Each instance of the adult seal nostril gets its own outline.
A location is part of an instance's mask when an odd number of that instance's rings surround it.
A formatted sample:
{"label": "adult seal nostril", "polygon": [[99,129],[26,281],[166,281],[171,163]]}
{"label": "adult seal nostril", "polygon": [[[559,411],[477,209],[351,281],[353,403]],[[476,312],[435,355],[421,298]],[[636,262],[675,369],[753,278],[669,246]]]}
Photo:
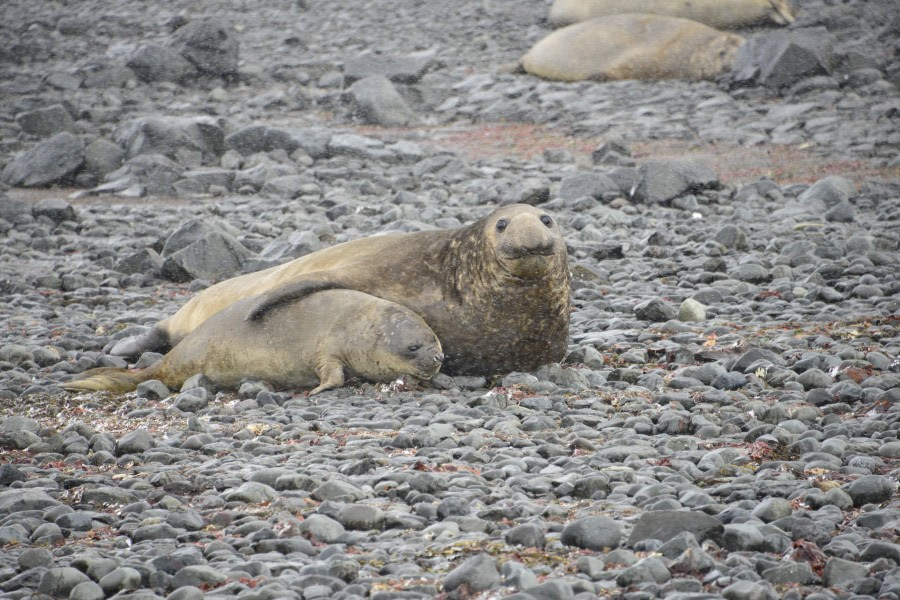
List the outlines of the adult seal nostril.
{"label": "adult seal nostril", "polygon": [[[492,375],[512,371],[529,371],[547,363],[563,360],[567,344],[570,309],[570,286],[566,246],[555,219],[541,208],[512,203],[471,224],[451,230],[381,235],[350,241],[305,256],[280,266],[226,280],[199,293],[174,315],[159,323],[146,335],[118,343],[112,354],[135,356],[144,351],[175,345],[211,316],[248,296],[258,295],[253,314],[263,316],[271,307],[308,295],[311,289],[342,288],[358,290],[406,306],[424,318],[440,339],[444,354],[443,371],[452,374]],[[295,335],[302,335],[308,323],[298,322],[291,326]]]}

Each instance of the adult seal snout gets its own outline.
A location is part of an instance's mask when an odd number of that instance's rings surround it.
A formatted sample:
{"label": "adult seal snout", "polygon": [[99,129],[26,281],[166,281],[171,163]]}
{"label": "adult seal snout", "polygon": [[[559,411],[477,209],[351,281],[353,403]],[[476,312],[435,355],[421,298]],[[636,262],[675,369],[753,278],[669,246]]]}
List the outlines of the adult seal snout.
{"label": "adult seal snout", "polygon": [[[531,371],[544,364],[562,360],[567,345],[570,307],[570,290],[566,246],[555,219],[542,209],[522,204],[505,206],[479,220],[458,229],[373,236],[336,245],[269,269],[223,281],[199,293],[173,315],[139,338],[121,341],[112,353],[132,357],[147,349],[159,349],[176,344],[207,319],[228,306],[251,295],[258,295],[255,313],[263,315],[268,308],[305,293],[309,285],[325,284],[360,291],[406,306],[424,318],[441,341],[445,356],[442,369],[447,373],[492,375],[516,370]],[[297,331],[302,331],[303,323],[296,324]]]}
{"label": "adult seal snout", "polygon": [[145,369],[133,371],[115,368],[104,368],[88,371],[80,378],[62,385],[69,391],[132,391],[142,380],[159,379],[171,389],[179,389],[186,379],[201,372],[220,388],[235,389],[247,378],[262,380],[284,390],[315,386],[310,395],[343,385],[346,377],[354,376],[371,381],[389,381],[405,374],[427,380],[438,372],[443,358],[440,342],[424,320],[407,308],[367,294],[350,290],[329,290],[329,285],[310,284],[305,289],[295,288],[295,298],[267,305],[264,311],[257,310],[258,299],[253,297],[235,303],[209,318],[177,344],[162,360]]}

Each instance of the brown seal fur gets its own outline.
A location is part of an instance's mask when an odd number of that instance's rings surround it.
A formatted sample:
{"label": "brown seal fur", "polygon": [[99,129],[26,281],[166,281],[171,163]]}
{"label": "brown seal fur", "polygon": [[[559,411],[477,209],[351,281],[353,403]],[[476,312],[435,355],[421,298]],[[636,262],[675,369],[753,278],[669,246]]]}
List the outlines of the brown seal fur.
{"label": "brown seal fur", "polygon": [[735,29],[770,22],[780,25],[787,25],[795,21],[795,13],[788,0],[555,0],[549,11],[549,20],[555,26],[563,26],[595,18],[627,13],[639,13],[690,19],[717,29]]}
{"label": "brown seal fur", "polygon": [[[273,268],[223,281],[199,293],[176,313],[139,338],[124,340],[113,348],[113,354],[133,357],[142,351],[174,345],[216,312],[249,295],[259,295],[258,312],[293,296],[299,285],[301,296],[305,286],[325,282],[337,287],[359,290],[406,306],[423,317],[440,339],[445,355],[443,371],[453,374],[497,374],[517,370],[529,370],[563,359],[567,345],[570,308],[570,287],[565,243],[555,221],[544,211],[526,204],[505,205],[485,218],[457,229],[372,236],[336,245]],[[301,336],[304,325],[299,323],[294,330]]]}
{"label": "brown seal fur", "polygon": [[742,37],[731,33],[721,32],[691,20],[642,14],[626,14],[592,19],[556,30],[535,44],[522,59],[522,66],[528,72],[543,78],[562,81],[644,79],[683,79],[694,80],[711,79],[732,66],[737,50],[744,41]]}
{"label": "brown seal fur", "polygon": [[[295,298],[268,305],[263,312],[258,310],[259,298],[253,297],[235,303],[208,319],[188,335],[157,363],[143,370],[104,368],[88,371],[78,380],[68,382],[62,386],[69,391],[131,391],[142,381],[158,379],[171,389],[179,389],[186,379],[197,373],[204,373],[217,387],[235,390],[245,378],[263,380],[278,388],[304,388],[317,385],[309,395],[344,385],[345,374],[372,381],[388,381],[404,374],[427,380],[438,372],[443,358],[440,342],[424,320],[406,307],[354,290],[318,290],[328,286],[312,285],[303,290],[296,288]],[[302,331],[297,330],[297,323],[303,323]]]}

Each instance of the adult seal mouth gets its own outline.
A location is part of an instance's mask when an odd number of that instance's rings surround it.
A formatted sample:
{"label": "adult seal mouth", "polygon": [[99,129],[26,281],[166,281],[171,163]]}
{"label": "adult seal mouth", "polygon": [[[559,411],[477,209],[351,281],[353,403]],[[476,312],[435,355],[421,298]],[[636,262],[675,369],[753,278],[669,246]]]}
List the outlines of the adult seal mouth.
{"label": "adult seal mouth", "polygon": [[[276,267],[223,281],[199,293],[180,309],[141,337],[121,341],[111,352],[121,356],[135,356],[144,351],[175,345],[205,320],[235,302],[252,295],[259,295],[254,313],[261,316],[270,308],[308,294],[311,288],[343,288],[361,291],[406,306],[423,318],[439,338],[445,355],[442,371],[451,374],[493,375],[514,371],[531,371],[546,363],[562,361],[567,346],[570,309],[570,285],[566,246],[556,220],[543,209],[523,204],[506,205],[483,218],[457,229],[372,236],[333,246]],[[294,330],[301,336],[305,323],[297,323]]]}

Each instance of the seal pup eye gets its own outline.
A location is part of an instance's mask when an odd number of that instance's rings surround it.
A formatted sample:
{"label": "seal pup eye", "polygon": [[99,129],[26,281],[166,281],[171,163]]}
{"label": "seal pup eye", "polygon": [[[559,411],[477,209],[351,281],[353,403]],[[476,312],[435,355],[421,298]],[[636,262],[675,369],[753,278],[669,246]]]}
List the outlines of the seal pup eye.
{"label": "seal pup eye", "polygon": [[545,215],[541,215],[540,219],[543,224],[548,227],[550,227],[551,226],[553,222],[552,218],[548,215],[544,214]]}
{"label": "seal pup eye", "polygon": [[501,219],[497,221],[496,226],[497,231],[502,232],[507,228],[508,223],[505,219]]}
{"label": "seal pup eye", "polygon": [[415,344],[408,346],[407,350],[411,353],[415,353],[417,351],[421,348],[421,346],[416,344]]}

